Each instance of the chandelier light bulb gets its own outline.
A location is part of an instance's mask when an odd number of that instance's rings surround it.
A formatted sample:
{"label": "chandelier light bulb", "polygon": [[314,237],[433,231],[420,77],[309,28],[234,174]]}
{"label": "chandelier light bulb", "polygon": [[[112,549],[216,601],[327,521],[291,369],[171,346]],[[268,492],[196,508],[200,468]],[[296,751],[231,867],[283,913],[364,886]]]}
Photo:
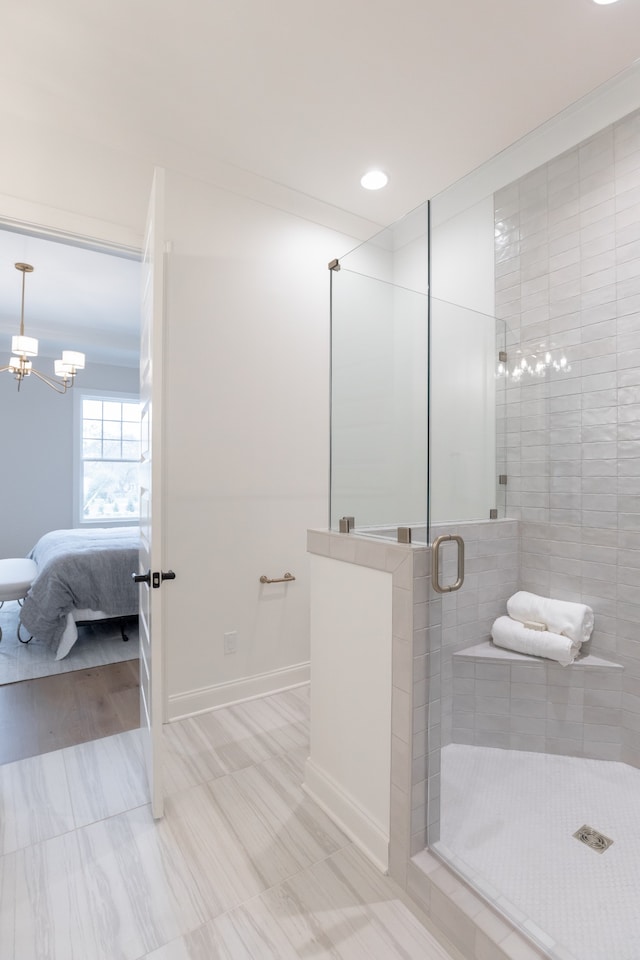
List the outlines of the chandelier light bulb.
{"label": "chandelier light bulb", "polygon": [[26,357],[38,355],[38,340],[35,338],[24,336],[12,336],[12,346],[11,348],[13,353]]}
{"label": "chandelier light bulb", "polygon": [[18,383],[18,391],[24,378],[32,374],[60,394],[64,394],[73,385],[75,377],[77,371],[83,369],[85,365],[85,355],[77,351],[63,351],[62,359],[54,362],[55,380],[35,369],[29,357],[38,357],[38,339],[24,335],[24,316],[25,284],[26,274],[33,272],[34,268],[29,264],[19,262],[14,265],[22,274],[22,290],[20,323],[18,335],[12,337],[12,351],[13,355],[6,366],[0,368],[0,372],[10,372]]}
{"label": "chandelier light bulb", "polygon": [[85,354],[77,351],[64,350],[62,354],[62,361],[68,368],[74,372],[79,369],[84,369],[85,363]]}

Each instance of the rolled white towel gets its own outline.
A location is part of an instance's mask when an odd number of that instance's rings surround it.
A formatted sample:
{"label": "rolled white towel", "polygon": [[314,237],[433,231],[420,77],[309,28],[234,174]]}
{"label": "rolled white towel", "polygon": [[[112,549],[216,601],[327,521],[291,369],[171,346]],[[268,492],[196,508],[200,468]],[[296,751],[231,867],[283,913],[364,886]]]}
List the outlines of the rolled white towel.
{"label": "rolled white towel", "polygon": [[580,643],[586,642],[591,635],[594,623],[594,612],[588,605],[543,597],[520,590],[507,601],[507,611],[512,618],[523,623],[531,621],[544,624],[550,632],[560,634]]}
{"label": "rolled white towel", "polygon": [[552,632],[529,628],[522,623],[507,616],[501,616],[494,622],[491,633],[494,643],[498,646],[518,652],[554,660],[565,666],[572,663],[580,649],[581,643],[572,639]]}

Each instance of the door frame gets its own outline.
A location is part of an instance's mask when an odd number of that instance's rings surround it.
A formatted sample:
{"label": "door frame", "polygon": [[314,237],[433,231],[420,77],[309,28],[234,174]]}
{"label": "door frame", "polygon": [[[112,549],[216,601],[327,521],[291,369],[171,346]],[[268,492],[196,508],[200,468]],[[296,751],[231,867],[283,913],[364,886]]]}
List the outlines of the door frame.
{"label": "door frame", "polygon": [[[144,235],[126,227],[77,214],[36,202],[0,194],[0,229],[56,242],[60,242],[103,253],[142,261],[144,253]],[[166,646],[162,635],[160,641],[160,654],[163,666],[162,675],[161,707],[163,722],[166,722],[167,713],[166,674],[164,668],[166,661]]]}

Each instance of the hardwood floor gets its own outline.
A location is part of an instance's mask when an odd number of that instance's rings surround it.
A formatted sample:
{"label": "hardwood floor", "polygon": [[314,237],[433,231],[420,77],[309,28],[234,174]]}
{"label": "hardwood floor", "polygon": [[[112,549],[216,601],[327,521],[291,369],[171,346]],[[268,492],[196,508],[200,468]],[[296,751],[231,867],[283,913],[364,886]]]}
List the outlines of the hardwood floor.
{"label": "hardwood floor", "polygon": [[0,687],[0,765],[130,730],[139,726],[139,660],[131,660],[122,662],[4,685]]}

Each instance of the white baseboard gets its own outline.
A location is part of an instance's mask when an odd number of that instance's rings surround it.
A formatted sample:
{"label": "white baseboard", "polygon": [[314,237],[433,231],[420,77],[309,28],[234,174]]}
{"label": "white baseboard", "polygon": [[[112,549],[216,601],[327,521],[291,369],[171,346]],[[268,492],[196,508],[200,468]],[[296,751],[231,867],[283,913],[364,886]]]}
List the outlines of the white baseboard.
{"label": "white baseboard", "polygon": [[389,836],[349,794],[332,778],[313,763],[312,759],[308,758],[305,765],[305,778],[303,789],[383,873],[388,873],[388,858]]}
{"label": "white baseboard", "polygon": [[285,668],[269,672],[169,696],[168,703],[168,722],[174,721],[209,711],[221,707],[271,694],[302,685],[309,682],[309,661]]}

